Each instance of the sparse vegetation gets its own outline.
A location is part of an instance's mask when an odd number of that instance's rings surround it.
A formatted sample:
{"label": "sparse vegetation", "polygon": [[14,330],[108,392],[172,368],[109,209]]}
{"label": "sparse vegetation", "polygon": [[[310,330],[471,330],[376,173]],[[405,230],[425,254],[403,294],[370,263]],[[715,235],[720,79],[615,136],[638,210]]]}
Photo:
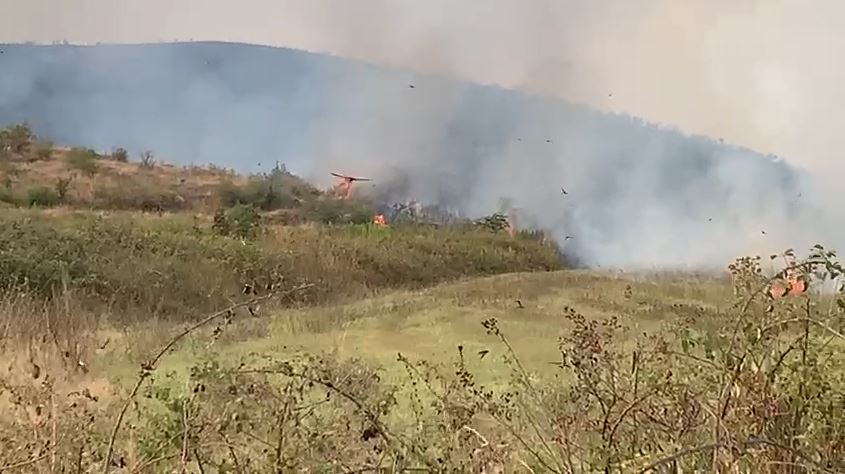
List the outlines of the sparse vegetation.
{"label": "sparse vegetation", "polygon": [[156,162],[153,152],[148,150],[149,151],[145,151],[141,154],[140,165],[143,168],[153,168],[156,166]]}
{"label": "sparse vegetation", "polygon": [[55,191],[59,202],[65,202],[67,198],[68,191],[72,182],[72,178],[57,178],[55,185]]}
{"label": "sparse vegetation", "polygon": [[68,152],[65,158],[66,161],[71,168],[82,172],[87,175],[92,175],[96,173],[99,167],[97,162],[98,158],[98,154],[94,150],[83,148],[75,147]]}
{"label": "sparse vegetation", "polygon": [[119,147],[112,152],[111,157],[112,160],[123,163],[127,163],[129,159],[129,153],[125,148]]}
{"label": "sparse vegetation", "polygon": [[0,130],[0,149],[4,149],[15,154],[24,154],[28,152],[32,143],[36,138],[30,126],[24,122],[20,124],[16,124]]}
{"label": "sparse vegetation", "polygon": [[93,191],[93,197],[90,203],[92,208],[107,210],[131,210],[147,212],[162,212],[167,211],[171,212],[183,210],[187,207],[185,200],[176,191],[164,188],[148,181],[141,180],[134,177],[115,177],[109,182],[95,184]]}
{"label": "sparse vegetation", "polygon": [[34,145],[34,151],[35,159],[44,161],[52,158],[54,149],[54,145],[51,141],[47,140],[37,140]]}

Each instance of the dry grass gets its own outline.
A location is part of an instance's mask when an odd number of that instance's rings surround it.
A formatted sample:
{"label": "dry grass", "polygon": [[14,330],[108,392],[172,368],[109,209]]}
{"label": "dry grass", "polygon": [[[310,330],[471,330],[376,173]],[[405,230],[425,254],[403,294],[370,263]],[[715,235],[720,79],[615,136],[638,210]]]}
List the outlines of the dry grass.
{"label": "dry grass", "polygon": [[[41,440],[10,451],[19,462],[33,459],[33,472],[50,472],[51,416],[56,416],[59,465],[72,472],[78,460],[84,472],[105,472],[102,464],[118,408],[127,407],[125,422],[114,437],[113,472],[264,472],[373,470],[443,472],[640,472],[648,467],[721,472],[840,472],[845,430],[842,410],[845,368],[842,310],[828,297],[809,296],[769,303],[759,298],[764,279],[736,271],[736,289],[751,281],[753,290],[737,295],[726,279],[685,278],[656,282],[583,271],[511,274],[438,285],[427,289],[398,291],[350,303],[264,312],[259,316],[224,312],[184,338],[139,380],[135,366],[155,354],[179,328],[153,321],[126,331],[102,330],[90,339],[85,374],[44,360],[42,370],[50,375],[50,388],[34,388],[25,363],[18,362],[7,380],[25,400],[8,413],[35,413],[40,403],[43,422],[33,415],[5,422],[9,438]],[[77,405],[58,416],[45,411],[50,398]],[[128,406],[126,392],[140,380],[142,384]],[[737,366],[737,356],[749,361]]]}
{"label": "dry grass", "polygon": [[120,162],[102,158],[95,159],[93,171],[86,171],[67,159],[74,154],[73,150],[57,148],[49,159],[33,161],[10,160],[0,172],[0,179],[6,183],[7,192],[21,200],[31,188],[40,186],[53,188],[61,180],[69,180],[69,188],[66,202],[76,207],[91,207],[103,209],[156,210],[160,207],[166,210],[190,210],[194,212],[210,213],[219,203],[218,189],[224,185],[244,185],[248,179],[225,170],[205,167],[180,167],[167,164],[158,164],[153,167],[144,167],[134,162]]}

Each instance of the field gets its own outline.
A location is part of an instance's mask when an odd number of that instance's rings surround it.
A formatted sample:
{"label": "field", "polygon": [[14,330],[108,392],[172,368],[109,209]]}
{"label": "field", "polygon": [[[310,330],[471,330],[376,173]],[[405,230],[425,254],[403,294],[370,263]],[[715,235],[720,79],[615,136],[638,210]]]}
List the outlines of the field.
{"label": "field", "polygon": [[[43,152],[38,138],[19,131],[5,148],[6,208],[0,209],[0,343],[0,472],[169,472],[560,472],[845,472],[845,303],[838,294],[809,293],[771,301],[764,290],[781,274],[767,275],[760,259],[740,258],[721,275],[631,274],[567,269],[557,247],[538,233],[522,232],[514,236],[479,225],[368,225],[372,210],[366,201],[338,202],[285,172],[263,177],[244,177],[208,168],[192,170],[92,153],[55,148]],[[789,252],[777,260],[808,276],[843,273],[834,253],[818,247],[800,259]],[[72,169],[81,170],[64,189],[58,183]],[[143,188],[122,186],[137,175],[146,180]],[[102,194],[114,179],[122,193]]]}

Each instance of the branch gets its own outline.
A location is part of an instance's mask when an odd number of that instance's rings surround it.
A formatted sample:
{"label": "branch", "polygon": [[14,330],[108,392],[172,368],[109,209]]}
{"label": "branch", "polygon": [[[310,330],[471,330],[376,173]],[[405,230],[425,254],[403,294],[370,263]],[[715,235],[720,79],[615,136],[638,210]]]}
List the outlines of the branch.
{"label": "branch", "polygon": [[740,446],[746,449],[750,447],[764,445],[790,452],[813,466],[821,471],[832,474],[836,474],[836,472],[829,469],[814,461],[807,455],[796,449],[771,441],[764,439],[750,439],[733,445],[726,443],[713,443],[683,450],[655,462],[640,470],[637,474],[643,474],[656,468],[692,454],[723,448],[729,448],[733,446]]}
{"label": "branch", "polygon": [[[128,409],[144,382],[152,373],[158,363],[170,349],[182,339],[198,329],[235,310],[246,306],[250,306],[262,301],[270,299],[277,294],[270,294],[237,303],[210,315],[172,337],[169,341],[149,362],[142,364],[142,369],[137,381],[119,412],[111,433],[106,456],[101,473],[108,474],[117,436],[126,413]],[[281,296],[287,295],[314,286],[313,284],[304,284],[283,292]]]}

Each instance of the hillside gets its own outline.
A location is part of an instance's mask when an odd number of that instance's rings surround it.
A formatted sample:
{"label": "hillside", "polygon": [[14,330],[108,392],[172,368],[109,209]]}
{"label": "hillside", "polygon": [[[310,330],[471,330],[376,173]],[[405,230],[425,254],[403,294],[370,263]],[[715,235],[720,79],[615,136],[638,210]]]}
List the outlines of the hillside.
{"label": "hillside", "polygon": [[81,207],[106,210],[171,211],[196,211],[211,212],[219,203],[220,188],[225,184],[244,184],[248,179],[225,170],[202,167],[180,167],[165,163],[155,163],[150,166],[118,161],[112,155],[100,156],[88,149],[53,148],[47,158],[26,161],[14,158],[0,162],[0,178],[3,184],[0,200],[9,205],[52,207]]}
{"label": "hillside", "polygon": [[[745,253],[808,246],[822,239],[827,245],[839,244],[835,215],[820,212],[828,203],[808,177],[781,159],[628,116],[603,113],[557,99],[527,95],[522,92],[281,48],[225,43],[176,43],[166,44],[75,46],[4,45],[0,70],[15,72],[3,75],[0,91],[0,123],[29,122],[38,132],[63,144],[91,147],[103,154],[124,146],[134,158],[149,148],[161,161],[184,165],[212,163],[244,173],[270,172],[277,161],[323,189],[332,184],[330,171],[370,177],[387,202],[419,201],[453,209],[474,218],[495,212],[503,199],[524,210],[526,221],[549,231],[561,242],[567,235],[581,237],[567,241],[566,254],[588,266],[714,265]],[[765,227],[771,243],[759,242],[760,229]],[[725,241],[717,236],[733,231],[739,237]],[[831,220],[830,230],[820,230],[817,223]],[[561,186],[570,193],[562,198]]]}
{"label": "hillside", "polygon": [[274,169],[270,172],[246,176],[214,165],[198,166],[181,166],[159,161],[150,151],[131,159],[126,149],[116,148],[105,155],[89,148],[55,146],[52,141],[38,137],[26,123],[0,128],[0,202],[6,206],[124,211],[192,213],[201,219],[209,220],[215,211],[239,205],[252,205],[268,220],[283,224],[314,222],[331,223],[368,223],[378,210],[374,204],[360,197],[350,200],[336,200],[328,190],[320,190],[282,167]]}
{"label": "hillside", "polygon": [[215,167],[185,167],[158,162],[150,154],[131,162],[125,150],[118,149],[105,156],[87,148],[60,148],[34,134],[25,124],[0,129],[0,200],[4,205],[0,224],[0,289],[13,292],[21,288],[38,299],[52,300],[62,293],[71,292],[77,302],[89,310],[108,309],[114,325],[156,317],[185,319],[220,306],[246,285],[279,284],[290,287],[306,282],[314,288],[295,297],[296,302],[318,303],[371,294],[385,288],[418,287],[469,276],[559,268],[564,262],[556,246],[540,233],[525,231],[513,236],[491,223],[464,221],[441,225],[418,221],[415,213],[404,219],[387,219],[387,225],[371,225],[379,206],[356,194],[347,200],[318,189],[280,167],[269,174],[245,176]]}

